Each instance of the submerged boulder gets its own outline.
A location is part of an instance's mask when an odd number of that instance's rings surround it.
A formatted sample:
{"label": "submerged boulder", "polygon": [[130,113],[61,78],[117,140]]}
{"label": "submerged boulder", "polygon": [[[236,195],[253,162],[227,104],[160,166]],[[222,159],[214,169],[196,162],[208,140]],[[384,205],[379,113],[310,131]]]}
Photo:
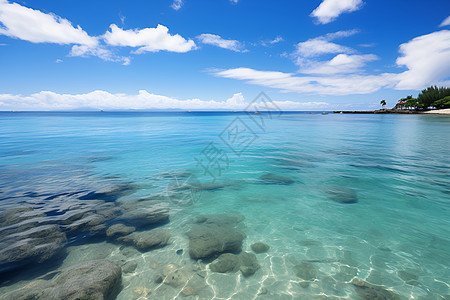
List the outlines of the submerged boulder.
{"label": "submerged boulder", "polygon": [[86,262],[64,269],[50,280],[38,280],[34,281],[22,288],[4,295],[4,299],[8,300],[27,299],[45,300],[52,299],[57,300],[61,299],[68,300],[92,300],[90,299],[100,300],[113,299],[119,290],[121,285],[121,268],[115,264],[107,260],[96,260]]}
{"label": "submerged boulder", "polygon": [[358,198],[356,193],[354,189],[344,187],[340,187],[336,186],[337,187],[330,187],[325,191],[328,195],[329,199],[336,202],[346,204],[351,204],[356,203],[358,202]]}
{"label": "submerged boulder", "polygon": [[251,245],[251,249],[256,253],[258,254],[260,253],[264,253],[268,251],[270,247],[266,244],[261,242],[258,242]]}
{"label": "submerged boulder", "polygon": [[267,173],[261,176],[260,175],[260,180],[268,184],[273,184],[286,185],[293,184],[295,181],[291,178],[284,176],[271,173]]}
{"label": "submerged boulder", "polygon": [[244,217],[240,214],[210,214],[208,215],[201,215],[196,218],[195,223],[200,224],[212,225],[221,226],[234,226],[243,221]]}
{"label": "submerged boulder", "polygon": [[225,252],[237,253],[241,252],[243,239],[245,238],[245,234],[232,227],[225,226],[221,227],[213,225],[195,225],[188,234],[189,240],[189,255],[194,259],[207,258]]}
{"label": "submerged boulder", "polygon": [[144,227],[168,221],[169,217],[169,211],[167,207],[156,206],[154,207],[140,207],[124,211],[122,217],[121,215],[117,220],[125,224],[136,227]]}
{"label": "submerged boulder", "polygon": [[307,262],[302,262],[294,267],[296,275],[296,276],[301,278],[305,280],[311,280],[315,279],[317,275],[317,271],[315,267],[311,263]]}
{"label": "submerged boulder", "polygon": [[156,228],[148,231],[139,232],[135,232],[126,236],[120,237],[117,240],[118,242],[126,244],[130,244],[134,246],[141,251],[147,251],[153,248],[163,247],[163,246],[167,245],[170,238],[170,233],[166,230],[160,228]]}
{"label": "submerged boulder", "polygon": [[355,278],[351,282],[355,288],[356,291],[359,296],[364,299],[369,300],[400,300],[400,297],[392,292],[387,290],[381,286],[373,285],[359,278]]}
{"label": "submerged boulder", "polygon": [[215,260],[210,264],[210,268],[213,272],[224,273],[229,272],[233,272],[238,270],[240,265],[239,256],[230,253],[226,253],[221,255]]}
{"label": "submerged boulder", "polygon": [[242,274],[246,277],[253,275],[260,267],[260,266],[255,255],[256,254],[244,252],[238,255],[227,253],[221,255],[215,260],[210,264],[210,269],[214,272],[222,273],[231,272],[235,272],[240,270]]}
{"label": "submerged boulder", "polygon": [[63,253],[63,251],[67,243],[66,235],[60,230],[59,226],[55,225],[44,225],[21,232],[14,233],[3,237],[0,242],[0,273],[16,269],[31,263],[43,263]]}
{"label": "submerged boulder", "polygon": [[107,237],[112,238],[116,238],[118,237],[127,235],[135,231],[136,228],[131,226],[127,226],[123,224],[119,223],[120,224],[115,224],[109,227],[106,232]]}
{"label": "submerged boulder", "polygon": [[240,269],[241,273],[246,277],[253,275],[260,267],[255,254],[246,252],[242,252],[240,256],[240,265],[241,263]]}

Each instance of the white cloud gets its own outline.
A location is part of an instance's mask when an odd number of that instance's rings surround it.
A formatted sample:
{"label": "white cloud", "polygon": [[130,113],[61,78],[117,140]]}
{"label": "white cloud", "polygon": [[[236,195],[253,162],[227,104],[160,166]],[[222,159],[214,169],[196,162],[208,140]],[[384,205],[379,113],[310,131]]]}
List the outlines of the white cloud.
{"label": "white cloud", "polygon": [[183,4],[183,0],[174,0],[174,1],[171,6],[174,10],[178,11],[182,6]]}
{"label": "white cloud", "polygon": [[10,3],[5,0],[0,0],[0,22],[2,25],[0,28],[0,34],[19,39],[35,43],[77,44],[92,47],[98,45],[98,40],[94,37],[89,36],[80,26],[75,27],[67,20],[53,14],[45,14],[40,11],[25,7],[15,3]]}
{"label": "white cloud", "polygon": [[239,41],[235,40],[228,40],[224,39],[218,35],[210,34],[202,34],[196,37],[202,43],[219,47],[225,49],[231,50],[237,52],[245,52],[248,51],[244,49],[244,47]]}
{"label": "white cloud", "polygon": [[116,62],[122,63],[124,65],[129,65],[131,61],[131,57],[124,57],[113,54],[113,52],[101,46],[93,47],[89,47],[85,45],[74,45],[71,50],[69,56],[80,57],[84,57],[95,56],[100,58],[105,61]]}
{"label": "white cloud", "polygon": [[294,54],[299,57],[314,57],[319,56],[325,54],[347,53],[352,53],[355,51],[349,47],[343,46],[330,41],[339,38],[348,37],[357,33],[358,33],[358,30],[354,29],[351,30],[343,31],[339,31],[334,33],[330,33],[323,36],[320,36],[297,44]]}
{"label": "white cloud", "polygon": [[326,24],[334,21],[337,17],[343,13],[352,12],[360,9],[363,4],[363,0],[324,0],[309,16],[317,18],[318,22],[322,24]]}
{"label": "white cloud", "polygon": [[400,45],[400,50],[401,55],[396,61],[399,66],[404,66],[409,69],[398,76],[400,80],[397,85],[397,89],[420,89],[425,87],[430,84],[435,84],[442,80],[447,80],[450,76],[450,30],[444,30],[417,37],[406,43]]}
{"label": "white cloud", "polygon": [[383,87],[393,86],[392,82],[395,78],[395,74],[368,75],[362,76],[358,75],[336,76],[326,76],[322,77],[316,76],[298,76],[292,73],[287,73],[271,71],[261,71],[248,68],[236,68],[227,70],[214,72],[214,74],[220,77],[237,79],[247,81],[248,83],[272,88],[279,89],[283,92],[294,92],[304,94],[339,95],[362,94],[372,93]]}
{"label": "white cloud", "polygon": [[372,54],[362,55],[355,55],[339,54],[329,61],[310,62],[308,66],[303,66],[300,70],[301,73],[310,74],[328,74],[349,73],[353,73],[358,71],[365,66],[366,62],[377,60],[378,58],[377,56]]}
{"label": "white cloud", "polygon": [[136,29],[124,30],[120,28],[117,25],[113,24],[109,27],[111,31],[107,31],[104,36],[104,39],[107,44],[114,46],[121,46],[138,47],[135,53],[140,54],[146,52],[153,52],[166,51],[182,53],[196,49],[195,41],[191,40],[187,40],[178,34],[172,35],[168,33],[169,29],[163,25],[159,25],[155,28],[145,28],[140,30]]}
{"label": "white cloud", "polygon": [[261,41],[261,45],[265,46],[265,47],[279,43],[285,40],[280,36],[277,36],[275,39],[266,41]]}
{"label": "white cloud", "polygon": [[450,16],[447,17],[447,18],[443,20],[443,21],[440,25],[440,27],[447,26],[449,26],[450,24]]}
{"label": "white cloud", "polygon": [[[353,30],[341,31],[326,34],[297,44],[295,50],[291,55],[294,59],[296,63],[300,67],[299,72],[307,74],[326,74],[349,73],[357,72],[368,62],[378,59],[375,55],[371,54],[361,55],[357,54],[355,49],[337,44],[331,41],[338,38],[348,37],[358,33],[358,30],[354,29]],[[316,58],[327,54],[337,54],[331,60],[325,61],[321,61]]]}
{"label": "white cloud", "polygon": [[[171,109],[194,110],[244,110],[248,105],[241,93],[237,93],[227,100],[221,101],[210,100],[206,101],[198,99],[181,100],[164,96],[152,94],[142,89],[137,95],[117,94],[112,94],[105,91],[96,91],[85,94],[60,94],[48,91],[44,91],[27,96],[4,94],[0,94],[0,110],[69,110],[80,109],[91,110],[108,109],[112,110],[123,109]],[[281,109],[290,110],[320,109],[329,106],[324,102],[310,102],[302,103],[290,101],[274,101]]]}
{"label": "white cloud", "polygon": [[293,73],[287,73],[272,71],[261,71],[248,68],[237,68],[213,72],[216,76],[243,80],[251,84],[277,89],[283,92],[294,92],[303,94],[339,95],[362,94],[373,93],[384,87],[394,88],[400,90],[420,90],[432,84],[441,85],[448,85],[450,76],[450,30],[443,30],[414,38],[410,41],[401,45],[399,51],[401,55],[397,60],[398,66],[404,66],[408,69],[401,73],[386,73],[374,75],[336,75],[329,71],[331,61],[334,65],[333,68],[343,68],[346,72],[350,69],[359,69],[367,61],[377,59],[371,55],[339,55],[329,62],[320,62],[311,73],[319,73],[324,76],[300,76]]}
{"label": "white cloud", "polygon": [[64,61],[61,59],[56,59],[55,63],[56,62],[57,63],[61,63]]}

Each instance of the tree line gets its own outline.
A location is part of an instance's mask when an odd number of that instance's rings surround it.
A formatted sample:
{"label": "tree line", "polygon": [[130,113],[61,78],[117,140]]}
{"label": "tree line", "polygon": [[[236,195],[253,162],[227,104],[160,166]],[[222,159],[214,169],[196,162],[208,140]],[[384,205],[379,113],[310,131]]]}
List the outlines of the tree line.
{"label": "tree line", "polygon": [[450,88],[444,87],[430,86],[419,93],[417,98],[413,98],[412,95],[408,96],[405,98],[400,99],[394,109],[403,108],[409,108],[419,110],[423,110],[432,107],[437,109],[450,108]]}

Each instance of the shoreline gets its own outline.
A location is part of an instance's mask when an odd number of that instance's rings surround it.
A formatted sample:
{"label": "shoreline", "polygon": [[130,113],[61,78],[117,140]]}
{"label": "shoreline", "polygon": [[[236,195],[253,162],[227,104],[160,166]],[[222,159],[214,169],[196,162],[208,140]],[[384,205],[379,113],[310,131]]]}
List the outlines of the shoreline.
{"label": "shoreline", "polygon": [[446,109],[432,110],[425,111],[405,110],[401,110],[383,109],[379,109],[381,110],[365,111],[333,111],[333,113],[338,114],[434,114],[445,115],[450,114],[450,109]]}

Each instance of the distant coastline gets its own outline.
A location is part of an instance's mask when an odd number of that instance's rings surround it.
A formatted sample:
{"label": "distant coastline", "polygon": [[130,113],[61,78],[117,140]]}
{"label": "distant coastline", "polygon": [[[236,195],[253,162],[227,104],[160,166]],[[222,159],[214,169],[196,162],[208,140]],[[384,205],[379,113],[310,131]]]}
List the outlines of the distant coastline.
{"label": "distant coastline", "polygon": [[433,114],[446,115],[450,115],[450,109],[438,109],[425,111],[409,110],[384,109],[379,109],[381,110],[361,111],[333,111],[333,113],[350,114]]}

